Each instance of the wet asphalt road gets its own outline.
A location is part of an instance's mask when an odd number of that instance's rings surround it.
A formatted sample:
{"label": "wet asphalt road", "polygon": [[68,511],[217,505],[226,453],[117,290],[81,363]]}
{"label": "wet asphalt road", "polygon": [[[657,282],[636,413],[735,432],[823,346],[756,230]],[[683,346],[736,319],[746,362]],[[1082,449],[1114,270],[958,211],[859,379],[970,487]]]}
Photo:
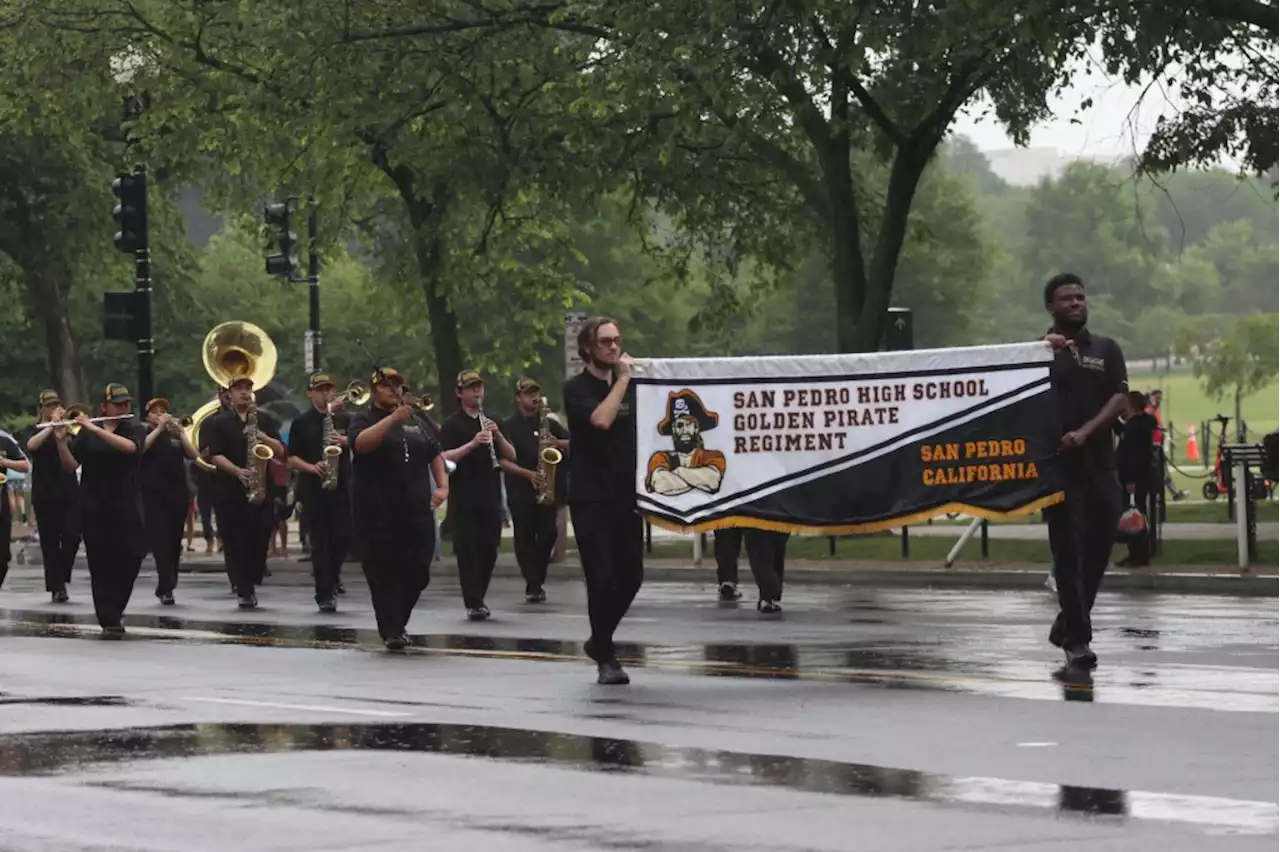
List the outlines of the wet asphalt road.
{"label": "wet asphalt road", "polygon": [[1103,594],[1097,610],[1099,669],[1091,683],[1054,681],[1057,657],[1042,639],[1054,608],[1048,593],[942,591],[816,586],[788,586],[783,619],[763,621],[750,605],[720,605],[709,585],[646,585],[619,637],[634,680],[629,688],[598,687],[580,649],[587,630],[581,584],[553,584],[548,605],[525,605],[514,580],[499,578],[490,594],[491,622],[465,622],[454,577],[439,577],[410,624],[416,645],[403,657],[381,651],[362,581],[353,575],[337,616],[316,613],[302,577],[274,578],[260,591],[261,610],[242,614],[217,575],[182,576],[177,607],[161,608],[150,594],[153,576],[140,578],[122,643],[98,641],[83,573],[76,573],[70,606],[50,605],[36,569],[14,568],[0,597],[0,850],[615,850],[1053,850],[1083,844],[1093,850],[1273,850],[1277,842],[1277,616],[1275,599]]}

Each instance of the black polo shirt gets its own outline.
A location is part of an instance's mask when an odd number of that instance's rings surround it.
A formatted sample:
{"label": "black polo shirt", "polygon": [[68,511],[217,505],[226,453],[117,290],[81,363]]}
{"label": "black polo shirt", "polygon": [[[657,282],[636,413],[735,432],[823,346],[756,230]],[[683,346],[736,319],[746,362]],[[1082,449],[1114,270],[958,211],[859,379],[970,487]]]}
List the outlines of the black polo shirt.
{"label": "black polo shirt", "polygon": [[33,503],[57,502],[76,499],[79,491],[79,484],[74,471],[68,471],[63,468],[55,434],[50,434],[39,448],[33,452],[29,451],[29,459],[32,465],[31,478],[31,486]]}
{"label": "black polo shirt", "polygon": [[[354,514],[359,521],[368,522],[378,518],[404,518],[429,516],[432,490],[430,479],[432,462],[440,453],[440,447],[428,426],[415,415],[402,422],[392,424],[382,442],[370,453],[352,452]],[[362,432],[389,416],[390,412],[372,405],[369,410],[353,415],[347,435],[352,448]]]}
{"label": "black polo shirt", "polygon": [[[245,421],[231,408],[212,416],[202,424],[200,431],[201,451],[208,450],[211,458],[220,454],[237,467],[246,468],[248,464],[248,450],[245,434]],[[236,478],[219,470],[214,473],[215,478],[213,491],[215,498],[221,500],[241,498],[245,496],[244,485]],[[268,412],[258,410],[258,428],[260,433],[279,440],[279,421]]]}
{"label": "black polo shirt", "polygon": [[[499,509],[501,505],[501,485],[500,470],[493,465],[493,457],[487,447],[480,445],[456,461],[457,468],[450,477],[449,505],[455,508],[486,508]],[[456,449],[470,442],[480,431],[479,419],[460,409],[447,418],[442,425],[440,435],[440,446],[446,450]]]}
{"label": "black polo shirt", "polygon": [[[1050,370],[1051,385],[1057,398],[1062,434],[1084,427],[1115,395],[1128,393],[1127,369],[1121,348],[1113,339],[1081,329],[1072,345],[1055,351]],[[1114,469],[1115,465],[1111,424],[1098,429],[1084,446],[1070,454],[1073,458],[1099,468]]]}
{"label": "black polo shirt", "polygon": [[1120,480],[1124,485],[1133,484],[1145,489],[1153,486],[1158,479],[1155,460],[1157,446],[1153,442],[1153,435],[1158,428],[1157,421],[1151,413],[1144,412],[1126,421],[1118,430],[1119,442],[1116,448],[1117,472]]}
{"label": "black polo shirt", "polygon": [[[290,456],[295,456],[311,464],[315,464],[323,459],[324,412],[312,407],[291,422],[288,449]],[[321,478],[311,473],[298,471],[296,483],[296,494],[305,502],[322,495]],[[350,483],[351,471],[350,451],[343,447],[343,452],[339,457],[339,487],[332,493],[336,496],[347,493],[342,483]],[[340,417],[341,411],[333,414],[335,432],[342,432],[342,426],[349,425],[349,418]]]}
{"label": "black polo shirt", "polygon": [[146,436],[145,427],[134,421],[119,421],[115,434],[130,439],[137,449],[132,453],[123,452],[110,445],[99,436],[85,428],[73,439],[69,449],[80,465],[81,503],[83,517],[95,521],[131,522],[142,520],[140,481],[141,448]]}
{"label": "black polo shirt", "polygon": [[635,398],[634,385],[629,385],[617,416],[608,430],[597,429],[590,422],[591,414],[608,395],[612,383],[594,377],[585,370],[566,382],[562,393],[567,413],[572,451],[569,461],[569,503],[593,502],[633,506],[635,501],[636,434],[632,414]]}
{"label": "black polo shirt", "polygon": [[171,433],[164,433],[156,437],[149,448],[143,447],[140,463],[141,467],[141,488],[144,500],[185,503],[189,500],[185,462],[186,456],[180,439]]}
{"label": "black polo shirt", "polygon": [[[516,463],[523,468],[534,470],[538,467],[540,427],[540,418],[537,414],[527,417],[517,411],[501,424],[502,433],[512,445],[516,454]],[[536,495],[532,483],[525,478],[505,473],[507,496],[509,505],[530,505],[536,503]],[[548,417],[548,428],[555,439],[567,439],[569,435],[567,430],[557,421]],[[558,478],[557,485],[557,499],[561,483]]]}

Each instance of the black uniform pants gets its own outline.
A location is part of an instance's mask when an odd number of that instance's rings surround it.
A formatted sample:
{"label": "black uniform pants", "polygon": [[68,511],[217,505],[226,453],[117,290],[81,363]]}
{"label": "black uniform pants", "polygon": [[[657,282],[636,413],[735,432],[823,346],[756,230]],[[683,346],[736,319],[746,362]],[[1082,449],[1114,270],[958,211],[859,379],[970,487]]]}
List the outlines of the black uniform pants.
{"label": "black uniform pants", "polygon": [[351,505],[346,491],[340,488],[337,492],[325,492],[304,498],[302,516],[308,520],[315,593],[317,603],[334,598],[342,564],[351,546],[352,534]]}
{"label": "black uniform pants", "polygon": [[144,497],[144,514],[147,545],[154,559],[157,573],[156,595],[170,594],[176,589],[188,503],[181,499],[157,495],[153,497]]}
{"label": "black uniform pants", "polygon": [[615,656],[613,634],[628,610],[643,581],[643,520],[631,505],[578,502],[569,505],[587,588],[588,606],[592,641],[599,660],[611,660]]}
{"label": "black uniform pants", "polygon": [[146,552],[146,536],[144,524],[140,518],[122,518],[103,515],[86,514],[82,520],[83,537],[90,576],[95,611],[99,624],[104,627],[120,625]]}
{"label": "black uniform pants", "polygon": [[714,531],[714,552],[717,568],[717,584],[721,585],[727,583],[737,585],[739,577],[738,562],[741,551],[743,539],[743,528],[727,528]]}
{"label": "black uniform pants", "polygon": [[[383,517],[360,524],[359,535],[362,567],[369,587],[379,634],[384,640],[398,637],[404,634],[413,609],[430,581],[430,564],[435,548],[435,532],[433,518],[428,514],[424,517],[413,516],[403,519]],[[311,529],[314,537],[320,529],[317,524]]]}
{"label": "black uniform pants", "polygon": [[229,580],[238,595],[245,596],[253,594],[256,586],[261,583],[265,569],[266,537],[265,531],[268,516],[272,517],[269,504],[250,505],[243,499],[230,498],[216,504],[219,532],[223,541],[224,562]]}
{"label": "black uniform pants", "polygon": [[202,537],[207,542],[212,542],[218,531],[213,515],[214,509],[214,502],[211,496],[206,493],[199,492],[196,499],[201,522]]}
{"label": "black uniform pants", "polygon": [[743,537],[751,571],[758,587],[761,600],[779,601],[781,597],[783,586],[786,549],[791,533],[754,529],[748,529],[744,531]]}
{"label": "black uniform pants", "polygon": [[47,592],[63,591],[70,580],[72,571],[81,540],[81,523],[79,502],[74,498],[32,501],[36,516]]}
{"label": "black uniform pants", "polygon": [[500,505],[489,507],[459,506],[452,510],[454,552],[458,563],[459,577],[465,607],[472,608],[483,606],[496,561],[502,529],[502,513]]}
{"label": "black uniform pants", "polygon": [[0,585],[2,585],[7,575],[11,558],[12,510],[9,501],[9,496],[5,489],[0,488]]}
{"label": "black uniform pants", "polygon": [[1060,607],[1060,611],[1050,631],[1050,642],[1057,646],[1070,648],[1092,641],[1091,611],[1111,556],[1121,509],[1121,488],[1113,470],[1097,469],[1077,462],[1074,467],[1068,467],[1063,502],[1045,510]]}
{"label": "black uniform pants", "polygon": [[514,545],[517,561],[526,584],[526,592],[530,593],[542,590],[546,580],[548,567],[557,537],[556,506],[552,505],[545,506],[531,503],[510,503],[511,514],[514,530]]}

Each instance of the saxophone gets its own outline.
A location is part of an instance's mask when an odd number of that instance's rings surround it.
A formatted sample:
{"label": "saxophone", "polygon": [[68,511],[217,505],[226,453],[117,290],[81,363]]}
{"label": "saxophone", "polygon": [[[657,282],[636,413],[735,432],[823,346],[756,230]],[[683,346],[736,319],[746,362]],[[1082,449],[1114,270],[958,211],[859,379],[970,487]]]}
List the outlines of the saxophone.
{"label": "saxophone", "polygon": [[326,466],[325,473],[321,479],[322,489],[329,491],[335,491],[339,484],[339,475],[340,461],[343,451],[342,447],[333,444],[332,439],[335,434],[335,430],[332,412],[332,402],[326,406],[326,412],[323,420],[322,439],[322,456]]}
{"label": "saxophone", "polygon": [[260,441],[257,410],[256,405],[251,405],[247,413],[244,433],[247,446],[249,464],[250,480],[246,485],[246,498],[249,505],[261,505],[266,497],[267,465],[274,455],[272,449]]}
{"label": "saxophone", "polygon": [[562,462],[562,454],[554,445],[555,440],[549,428],[548,407],[547,399],[543,397],[540,404],[539,419],[539,448],[537,472],[538,477],[534,484],[537,505],[547,506],[555,504],[555,484],[557,466]]}

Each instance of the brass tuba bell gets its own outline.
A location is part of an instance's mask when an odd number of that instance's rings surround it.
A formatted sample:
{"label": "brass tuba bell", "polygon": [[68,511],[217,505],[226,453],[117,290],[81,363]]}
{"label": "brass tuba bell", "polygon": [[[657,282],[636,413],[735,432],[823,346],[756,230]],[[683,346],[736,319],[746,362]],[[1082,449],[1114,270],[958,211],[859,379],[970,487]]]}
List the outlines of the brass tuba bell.
{"label": "brass tuba bell", "polygon": [[228,321],[215,326],[205,337],[202,354],[204,367],[221,389],[227,387],[235,379],[248,378],[252,380],[254,390],[259,390],[271,381],[276,371],[278,359],[277,348],[265,331],[252,323],[240,321]]}
{"label": "brass tuba bell", "polygon": [[[185,432],[192,445],[199,448],[199,437],[201,425],[211,416],[219,412],[221,408],[220,401],[216,398],[201,406],[189,418],[185,418],[183,426]],[[215,470],[214,466],[210,463],[201,458],[196,458],[196,464],[208,470]]]}

